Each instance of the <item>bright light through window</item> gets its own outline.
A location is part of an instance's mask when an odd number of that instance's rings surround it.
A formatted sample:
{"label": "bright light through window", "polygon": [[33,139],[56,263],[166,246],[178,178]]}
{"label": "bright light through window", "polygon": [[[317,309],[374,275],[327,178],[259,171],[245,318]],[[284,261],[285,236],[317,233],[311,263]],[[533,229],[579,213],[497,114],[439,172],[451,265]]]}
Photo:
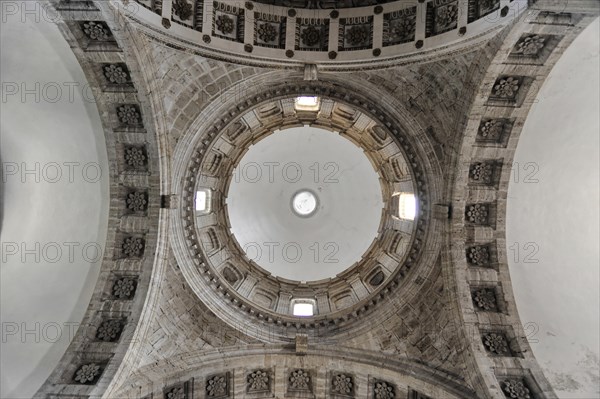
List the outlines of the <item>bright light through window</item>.
{"label": "bright light through window", "polygon": [[209,204],[209,194],[208,190],[201,190],[196,192],[195,203],[195,207],[196,211],[205,212],[209,212],[208,206]]}
{"label": "bright light through window", "polygon": [[296,98],[295,103],[295,107],[297,110],[314,111],[319,110],[319,97],[313,96],[301,96]]}
{"label": "bright light through window", "polygon": [[399,197],[399,217],[403,219],[414,220],[416,215],[416,199],[414,194],[402,193]]}
{"label": "bright light through window", "polygon": [[311,303],[297,303],[293,304],[293,315],[296,316],[305,317],[312,316],[314,315],[314,311],[313,304]]}

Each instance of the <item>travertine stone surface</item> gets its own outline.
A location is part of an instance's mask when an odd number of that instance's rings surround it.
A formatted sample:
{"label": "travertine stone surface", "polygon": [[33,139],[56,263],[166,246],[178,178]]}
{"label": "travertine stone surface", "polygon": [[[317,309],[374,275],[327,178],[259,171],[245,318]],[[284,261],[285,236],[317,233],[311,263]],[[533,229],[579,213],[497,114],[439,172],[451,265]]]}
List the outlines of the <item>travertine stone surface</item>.
{"label": "travertine stone surface", "polygon": [[[515,305],[507,265],[504,233],[506,196],[512,158],[531,102],[556,61],[577,35],[599,12],[594,1],[571,1],[559,8],[554,1],[539,1],[526,11],[513,9],[524,2],[470,0],[457,3],[468,12],[455,14],[452,1],[414,2],[418,21],[414,41],[425,40],[423,53],[415,52],[411,36],[411,12],[389,15],[396,2],[369,2],[369,9],[336,8],[332,1],[317,11],[319,18],[302,20],[308,2],[288,2],[291,9],[276,6],[271,16],[254,13],[266,4],[245,3],[141,1],[145,11],[138,16],[123,12],[124,3],[76,1],[53,3],[63,18],[60,27],[87,75],[103,119],[111,168],[111,209],[108,224],[107,253],[93,299],[77,335],[55,372],[36,395],[41,398],[75,397],[144,398],[455,398],[556,397],[530,351]],[[211,255],[233,244],[217,226],[225,211],[217,206],[197,223],[191,210],[196,179],[204,173],[203,184],[217,190],[228,177],[225,166],[253,140],[270,130],[307,123],[338,130],[366,148],[392,191],[411,186],[419,197],[421,209],[414,226],[395,220],[377,244],[389,251],[366,261],[357,277],[345,276],[352,301],[336,309],[334,284],[323,283],[313,294],[322,318],[292,319],[289,315],[291,291],[271,287],[272,307],[267,307],[254,296],[261,280],[251,269],[214,273]],[[319,112],[295,111],[292,99],[304,93],[322,97]],[[487,5],[498,13],[515,13],[494,27],[482,25]],[[401,234],[411,232],[402,256],[388,253]],[[190,31],[200,36],[202,49],[187,36]],[[361,63],[345,63],[352,52],[360,56]],[[400,38],[383,37],[391,25]],[[287,19],[285,40],[281,39],[282,17]],[[391,42],[381,60],[376,50]],[[325,51],[311,59],[292,57]],[[411,57],[395,59],[393,50]]]}

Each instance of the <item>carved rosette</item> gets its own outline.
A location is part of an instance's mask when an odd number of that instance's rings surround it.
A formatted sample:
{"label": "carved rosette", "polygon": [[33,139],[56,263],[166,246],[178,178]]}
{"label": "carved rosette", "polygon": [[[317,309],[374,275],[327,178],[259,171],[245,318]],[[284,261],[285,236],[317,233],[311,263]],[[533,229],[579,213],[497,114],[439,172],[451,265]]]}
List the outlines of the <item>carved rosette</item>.
{"label": "carved rosette", "polygon": [[256,370],[249,374],[247,378],[247,388],[248,392],[256,392],[269,391],[270,387],[270,377],[268,371],[264,370]]}
{"label": "carved rosette", "polygon": [[103,67],[103,73],[106,79],[112,84],[122,85],[128,83],[130,78],[129,74],[125,67],[120,65],[114,64],[110,64]]}
{"label": "carved rosette", "polygon": [[473,301],[478,308],[484,311],[497,311],[498,309],[496,296],[495,292],[491,289],[482,288],[482,289],[475,290],[472,294]]}
{"label": "carved rosette", "polygon": [[122,252],[125,257],[141,257],[144,251],[145,243],[143,239],[138,237],[128,237],[124,239],[124,240],[121,246]]}
{"label": "carved rosette", "polygon": [[127,277],[123,277],[115,281],[112,291],[114,296],[119,299],[130,299],[134,296],[137,284],[135,279]]}
{"label": "carved rosette", "polygon": [[94,384],[97,380],[100,375],[102,370],[100,366],[94,363],[90,363],[81,366],[76,372],[74,378],[75,382],[82,384]]}
{"label": "carved rosette", "polygon": [[520,87],[520,82],[518,78],[512,77],[508,77],[499,80],[494,86],[493,91],[493,95],[500,98],[507,99],[513,99],[515,98]]}
{"label": "carved rosette", "polygon": [[500,355],[509,355],[510,353],[508,343],[506,339],[502,334],[496,333],[488,333],[481,336],[486,350],[493,354]]}
{"label": "carved rosette", "polygon": [[300,37],[303,44],[308,47],[313,47],[318,45],[321,41],[321,30],[313,26],[306,26],[302,31]]}
{"label": "carved rosette", "polygon": [[117,114],[120,122],[125,125],[131,126],[135,126],[141,124],[141,116],[139,112],[135,106],[131,105],[124,105],[117,108]]}
{"label": "carved rosette", "polygon": [[147,163],[147,159],[143,149],[140,147],[129,147],[125,149],[124,158],[127,165],[132,168],[143,168]]}
{"label": "carved rosette", "polygon": [[298,369],[291,372],[289,378],[289,387],[291,390],[306,391],[311,391],[311,379],[309,374],[306,370]]}
{"label": "carved rosette", "polygon": [[209,378],[206,384],[206,396],[213,398],[218,398],[226,396],[229,394],[228,389],[228,383],[226,374],[221,374]]}
{"label": "carved rosette", "polygon": [[183,21],[190,19],[192,15],[192,8],[193,10],[192,4],[189,3],[185,0],[174,0],[173,5],[173,13],[177,16]]}
{"label": "carved rosette", "polygon": [[480,127],[478,134],[481,138],[488,140],[497,141],[501,138],[503,133],[505,124],[503,120],[499,119],[493,119],[495,120],[490,120],[483,123]]}
{"label": "carved rosette", "polygon": [[520,54],[528,56],[537,56],[540,51],[544,48],[546,44],[546,40],[544,37],[537,35],[529,35],[522,38],[516,45],[513,52],[515,54]]}
{"label": "carved rosette", "polygon": [[171,389],[165,394],[165,399],[186,399],[187,396],[184,387],[175,387]]}
{"label": "carved rosette", "polygon": [[257,31],[257,35],[260,40],[266,43],[272,43],[276,41],[278,33],[276,26],[270,23],[266,22],[260,24]]}
{"label": "carved rosette", "polygon": [[502,382],[502,389],[505,394],[508,398],[515,399],[533,399],[529,389],[528,389],[523,381],[515,379],[507,379]]}
{"label": "carved rosette", "polygon": [[467,261],[471,264],[478,266],[484,266],[489,264],[491,259],[490,252],[487,246],[474,246],[467,249]]}
{"label": "carved rosette", "polygon": [[133,212],[142,212],[147,210],[148,204],[147,197],[147,193],[143,191],[135,191],[128,194],[126,200],[126,205],[129,210]]}
{"label": "carved rosette", "polygon": [[368,25],[356,25],[349,27],[346,33],[346,37],[350,45],[354,46],[358,46],[366,43],[369,41],[369,37],[370,31]]}
{"label": "carved rosette", "polygon": [[108,342],[112,342],[116,341],[119,337],[123,326],[120,320],[107,320],[102,323],[99,327],[96,334],[96,338],[100,340]]}
{"label": "carved rosette", "polygon": [[482,225],[487,224],[490,211],[488,205],[484,204],[475,204],[467,207],[466,213],[466,217],[467,221],[473,224]]}
{"label": "carved rosette", "polygon": [[350,395],[353,393],[354,387],[353,377],[345,374],[337,374],[332,378],[331,385],[331,393],[337,393],[343,395]]}
{"label": "carved rosette", "polygon": [[389,383],[384,381],[374,381],[373,391],[374,399],[395,399],[396,397],[395,391],[393,386]]}
{"label": "carved rosette", "polygon": [[470,171],[470,177],[473,181],[482,183],[487,184],[492,183],[493,179],[494,165],[493,163],[485,162],[479,162],[472,165]]}
{"label": "carved rosette", "polygon": [[217,30],[218,30],[225,35],[228,35],[233,33],[235,28],[235,23],[232,17],[226,14],[221,14],[217,16],[215,23]]}
{"label": "carved rosette", "polygon": [[112,35],[105,23],[96,21],[89,21],[83,23],[83,31],[86,36],[91,40],[98,41],[108,41],[112,39]]}

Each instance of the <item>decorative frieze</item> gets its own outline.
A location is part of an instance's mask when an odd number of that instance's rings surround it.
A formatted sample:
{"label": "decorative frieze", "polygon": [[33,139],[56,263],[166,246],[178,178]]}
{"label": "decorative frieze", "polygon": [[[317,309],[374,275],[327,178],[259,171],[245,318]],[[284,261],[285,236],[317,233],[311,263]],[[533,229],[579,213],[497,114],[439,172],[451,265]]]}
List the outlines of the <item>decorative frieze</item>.
{"label": "decorative frieze", "polygon": [[492,253],[490,245],[486,244],[482,245],[477,245],[471,246],[466,249],[466,257],[468,264],[475,266],[484,267],[489,267],[492,262]]}

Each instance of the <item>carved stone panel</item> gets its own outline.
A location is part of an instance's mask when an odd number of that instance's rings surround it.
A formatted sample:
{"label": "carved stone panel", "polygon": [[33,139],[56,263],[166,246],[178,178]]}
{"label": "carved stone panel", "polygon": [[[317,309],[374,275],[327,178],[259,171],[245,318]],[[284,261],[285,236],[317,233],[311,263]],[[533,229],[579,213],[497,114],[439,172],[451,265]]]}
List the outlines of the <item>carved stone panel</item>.
{"label": "carved stone panel", "polygon": [[250,393],[268,394],[271,390],[273,376],[271,370],[262,369],[258,369],[247,374],[246,380],[246,391]]}
{"label": "carved stone panel", "polygon": [[215,2],[214,3],[212,35],[223,39],[243,43],[244,41],[245,10],[241,7],[235,6],[239,3]]}
{"label": "carved stone panel", "polygon": [[290,371],[287,380],[287,389],[288,393],[313,393],[313,381],[312,377],[311,372],[305,369],[294,369]]}
{"label": "carved stone panel", "polygon": [[372,395],[373,399],[395,399],[397,398],[395,385],[386,381],[375,379],[372,385]]}
{"label": "carved stone panel", "polygon": [[[499,17],[499,12],[497,12],[500,8],[500,0],[469,0],[468,7],[468,23],[470,23],[486,16],[490,14],[489,21],[496,21]],[[496,14],[490,15],[492,13]]]}
{"label": "carved stone panel", "polygon": [[339,39],[338,50],[341,51],[367,49],[372,47],[373,39],[373,16],[368,17],[346,18],[340,18],[339,31]]}
{"label": "carved stone panel", "polygon": [[561,36],[553,35],[530,33],[524,33],[515,44],[508,57],[507,63],[543,65],[562,38]]}
{"label": "carved stone panel", "polygon": [[124,325],[124,321],[120,319],[109,319],[103,321],[98,328],[96,332],[95,337],[98,341],[110,342],[114,342],[118,341],[121,335]]}
{"label": "carved stone panel", "polygon": [[329,19],[309,19],[297,18],[296,23],[296,38],[295,49],[305,51],[328,51],[329,33]]}
{"label": "carved stone panel", "polygon": [[335,372],[331,374],[330,385],[330,392],[332,397],[349,398],[355,398],[355,386],[354,377],[349,374],[341,372]]}
{"label": "carved stone panel", "polygon": [[479,146],[497,146],[506,147],[514,124],[514,119],[500,118],[483,118],[481,121],[477,132],[475,144]]}
{"label": "carved stone panel", "polygon": [[207,398],[229,398],[231,389],[230,384],[230,373],[223,373],[210,376],[206,379],[205,388],[205,393]]}
{"label": "carved stone panel", "polygon": [[434,0],[427,3],[426,20],[426,37],[429,37],[444,33],[457,28],[459,11],[458,6],[458,1],[454,0]]}
{"label": "carved stone panel", "polygon": [[502,75],[496,79],[496,80],[492,86],[491,92],[487,104],[491,106],[499,106],[518,107],[522,105],[525,99],[527,92],[533,81],[531,77],[512,75]]}
{"label": "carved stone panel", "polygon": [[92,385],[96,384],[102,373],[104,369],[102,365],[95,363],[88,363],[80,366],[75,373],[73,377],[73,383],[77,384],[88,385]]}
{"label": "carved stone panel", "polygon": [[255,18],[254,33],[255,35],[254,40],[254,44],[263,47],[285,49],[285,42],[287,23],[287,17],[280,16],[263,13],[255,12],[254,16]]}
{"label": "carved stone panel", "polygon": [[416,24],[416,7],[411,7],[404,9],[384,14],[383,37],[383,47],[399,44],[407,43],[415,40]]}
{"label": "carved stone panel", "polygon": [[112,288],[112,294],[114,299],[123,300],[131,300],[134,296],[136,291],[137,285],[137,278],[132,276],[123,276],[117,278],[114,282]]}

